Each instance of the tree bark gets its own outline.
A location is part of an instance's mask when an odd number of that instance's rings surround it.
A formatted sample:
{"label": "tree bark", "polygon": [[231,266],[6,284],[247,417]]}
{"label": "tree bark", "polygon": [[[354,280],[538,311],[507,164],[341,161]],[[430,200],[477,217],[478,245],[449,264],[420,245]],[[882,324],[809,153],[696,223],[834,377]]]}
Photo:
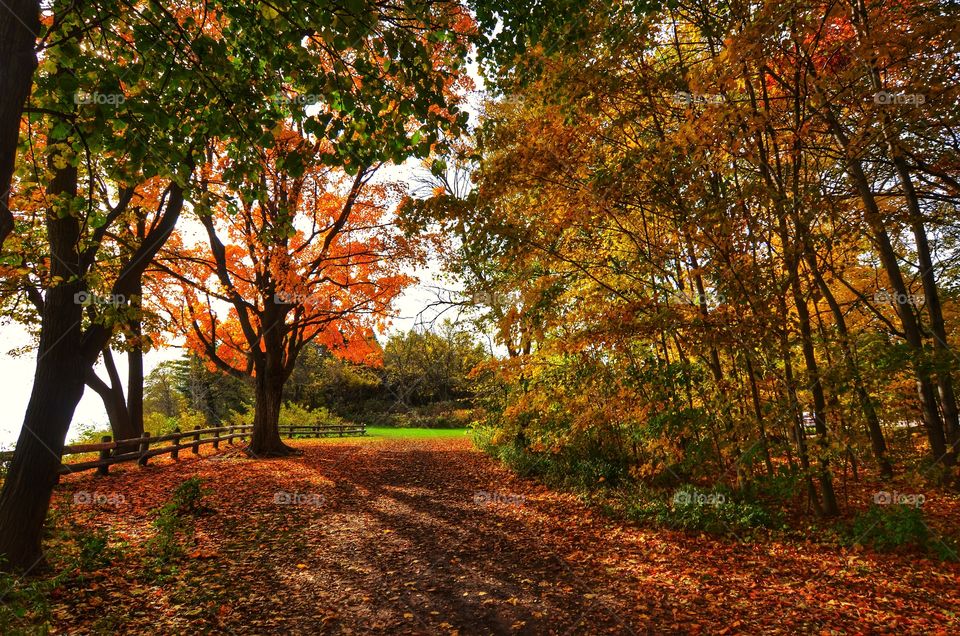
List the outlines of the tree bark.
{"label": "tree bark", "polygon": [[295,356],[285,359],[284,334],[286,312],[280,304],[268,304],[263,313],[263,334],[264,352],[258,356],[259,362],[255,371],[255,408],[253,430],[247,452],[251,457],[280,457],[299,453],[299,451],[287,445],[282,441],[279,431],[279,419],[284,385],[295,363]]}
{"label": "tree bark", "polygon": [[[909,225],[914,238],[924,295],[925,304],[932,332],[936,380],[946,443],[945,455],[941,458],[944,464],[951,467],[957,463],[957,446],[960,442],[960,420],[951,372],[953,364],[953,353],[948,342],[931,251],[920,203],[900,141],[900,137],[894,131],[894,123],[888,112],[881,112],[881,122],[887,153],[893,164],[907,204]],[[851,4],[851,19],[861,43],[869,39],[870,19],[868,8],[863,0],[854,0]],[[878,92],[883,90],[882,74],[873,59],[867,61],[870,82],[873,89]]]}
{"label": "tree bark", "polygon": [[247,451],[250,456],[259,458],[287,456],[295,452],[293,448],[285,444],[280,437],[279,428],[279,418],[282,399],[282,391],[283,385],[282,378],[263,373],[256,376],[255,381],[255,408],[253,430]]}
{"label": "tree bark", "polygon": [[821,272],[815,250],[810,242],[808,227],[795,212],[793,220],[800,238],[807,264],[814,281],[827,303],[833,316],[845,365],[853,383],[854,391],[865,421],[873,452],[882,476],[887,479],[893,476],[893,467],[887,455],[887,447],[874,402],[868,391],[853,349],[844,313]]}
{"label": "tree bark", "polygon": [[827,457],[829,443],[826,419],[826,401],[813,343],[809,311],[806,299],[802,293],[796,261],[789,264],[794,301],[798,316],[798,321],[801,340],[801,348],[806,366],[809,388],[813,397],[813,413],[819,451],[819,467],[818,476],[823,497],[823,515],[828,517],[837,515],[839,511]]}
{"label": "tree bark", "polygon": [[[839,146],[846,154],[846,171],[852,181],[864,207],[864,218],[868,226],[882,265],[895,295],[895,309],[901,325],[903,336],[913,355],[913,368],[923,421],[934,461],[949,466],[952,455],[948,456],[944,422],[938,409],[937,390],[927,366],[923,337],[920,322],[910,302],[910,296],[884,220],[861,161],[852,149],[849,136],[835,114],[827,105],[817,110]],[[807,66],[812,76],[816,78],[816,68],[807,60]]]}
{"label": "tree bark", "polygon": [[780,341],[781,355],[784,367],[784,380],[787,400],[789,404],[793,435],[797,450],[803,480],[808,494],[808,498],[816,514],[823,515],[823,507],[812,478],[805,430],[803,424],[803,415],[798,396],[792,365],[788,331],[786,326],[788,318],[785,300],[780,299],[780,308],[783,324],[780,333]]}
{"label": "tree bark", "polygon": [[[138,440],[143,432],[142,416],[138,422],[133,418],[110,348],[106,347],[103,352],[103,358],[110,384],[99,378],[92,367],[87,368],[85,374],[86,385],[95,391],[101,398],[107,413],[114,441],[129,440]],[[139,441],[118,448],[116,452],[121,453],[136,450],[139,445]]]}
{"label": "tree bark", "polygon": [[122,388],[114,385],[109,385],[97,376],[93,368],[87,368],[85,374],[85,383],[99,395],[107,413],[112,435],[115,441],[123,440],[132,438],[132,429]]}
{"label": "tree bark", "polygon": [[9,206],[9,192],[15,167],[21,119],[25,102],[30,93],[33,75],[38,65],[35,48],[40,26],[40,5],[36,0],[7,0],[0,12],[0,93],[0,249],[13,228],[14,222]]}
{"label": "tree bark", "polygon": [[[144,427],[143,417],[144,381],[143,347],[142,340],[142,321],[138,314],[130,326],[131,331],[132,345],[127,355],[128,361],[127,406],[131,429],[138,438],[143,433]],[[142,283],[138,279],[135,284],[134,296],[138,313],[141,309]]]}
{"label": "tree bark", "polygon": [[751,390],[751,396],[752,404],[757,421],[764,461],[768,476],[772,477],[775,473],[769,449],[769,441],[765,426],[763,410],[757,382],[756,374],[751,359],[750,353],[746,352],[744,357],[745,361],[745,368],[749,385]]}
{"label": "tree bark", "polygon": [[[41,333],[34,382],[13,458],[0,497],[0,553],[5,559],[3,566],[26,572],[43,565],[44,560],[41,544],[41,535],[53,488],[57,481],[65,439],[76,407],[83,394],[85,370],[81,347],[83,306],[75,296],[84,289],[78,248],[81,236],[81,226],[77,216],[61,216],[54,210],[47,210],[46,228],[50,249],[50,279],[63,281],[47,290],[41,314]],[[52,198],[77,196],[77,169],[69,166],[55,172],[47,191]]]}

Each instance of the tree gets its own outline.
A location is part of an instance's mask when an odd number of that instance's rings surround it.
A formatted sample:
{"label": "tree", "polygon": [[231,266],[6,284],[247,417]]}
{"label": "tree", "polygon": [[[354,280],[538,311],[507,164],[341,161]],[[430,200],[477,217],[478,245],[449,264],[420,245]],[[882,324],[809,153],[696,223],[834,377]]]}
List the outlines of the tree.
{"label": "tree", "polygon": [[9,196],[14,172],[24,104],[30,92],[34,72],[37,66],[35,47],[40,30],[40,3],[35,0],[13,0],[5,5],[5,9],[0,18],[0,59],[4,60],[0,66],[0,143],[0,250],[14,227],[14,218],[9,207]]}
{"label": "tree", "polygon": [[161,363],[147,377],[145,385],[145,413],[158,414],[167,418],[174,418],[189,411],[201,413],[210,427],[221,426],[233,413],[245,411],[252,404],[252,394],[249,383],[217,370],[210,370],[203,359],[188,353],[179,359]]}
{"label": "tree", "polygon": [[[17,446],[0,498],[0,553],[9,567],[27,570],[43,563],[40,537],[66,434],[89,370],[113,336],[116,325],[125,322],[140,287],[142,274],[176,223],[183,208],[199,141],[233,123],[234,104],[249,101],[251,83],[230,80],[240,73],[223,59],[204,64],[205,75],[195,74],[199,60],[183,53],[210,43],[209,24],[199,23],[189,11],[170,13],[155,4],[129,13],[85,5],[82,12],[55,2],[48,26],[59,34],[86,33],[96,28],[102,39],[59,38],[45,50],[43,64],[38,73],[28,122],[27,161],[19,173],[11,202],[24,231],[2,244],[26,293],[36,309],[40,323],[35,380]],[[114,254],[106,247],[140,200],[147,230],[140,241],[130,236],[127,250]],[[139,81],[131,85],[123,81],[135,70]],[[96,50],[111,50],[109,55],[91,54]],[[211,81],[215,67],[221,81]],[[84,302],[95,294],[97,302]]]}
{"label": "tree", "polygon": [[[400,264],[415,257],[414,246],[392,231],[388,219],[387,188],[369,184],[375,170],[364,167],[353,177],[314,164],[292,174],[289,167],[302,157],[324,152],[322,144],[308,140],[291,131],[282,132],[271,150],[262,152],[262,195],[252,199],[214,184],[215,176],[230,169],[228,160],[213,166],[208,194],[222,203],[213,213],[199,218],[207,233],[208,245],[191,249],[178,237],[162,259],[171,281],[180,282],[182,294],[169,294],[168,311],[191,349],[228,374],[254,377],[255,412],[249,452],[255,456],[278,456],[292,452],[280,439],[278,425],[284,385],[294,370],[299,352],[314,340],[340,357],[361,361],[377,351],[370,344],[372,329],[382,325],[389,315],[391,303],[413,279],[399,272]],[[228,311],[218,310],[217,303],[228,303]]]}
{"label": "tree", "polygon": [[476,342],[468,332],[458,329],[451,322],[445,322],[440,331],[412,331],[392,335],[384,345],[383,362],[384,381],[390,395],[405,407],[472,397],[473,389],[469,375],[477,366],[487,359],[482,345]]}

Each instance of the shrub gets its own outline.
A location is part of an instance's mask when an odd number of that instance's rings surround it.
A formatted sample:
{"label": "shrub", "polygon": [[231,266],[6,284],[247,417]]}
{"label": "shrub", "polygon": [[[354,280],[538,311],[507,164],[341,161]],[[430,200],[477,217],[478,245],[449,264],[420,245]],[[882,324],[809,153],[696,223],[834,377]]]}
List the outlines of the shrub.
{"label": "shrub", "polygon": [[192,477],[181,482],[174,491],[170,501],[167,505],[172,506],[173,510],[176,514],[181,516],[185,514],[195,514],[203,509],[201,504],[203,496],[208,495],[211,491],[203,487],[202,480],[198,477]]}
{"label": "shrub", "polygon": [[78,564],[81,569],[87,571],[92,571],[109,564],[111,560],[108,553],[109,535],[105,530],[99,529],[94,530],[77,536],[76,540],[79,551],[78,560]]}
{"label": "shrub", "polygon": [[90,443],[99,443],[103,436],[110,435],[112,431],[108,428],[103,428],[91,423],[82,423],[76,426],[75,440],[77,444]]}
{"label": "shrub", "polygon": [[705,490],[686,484],[675,491],[670,498],[641,496],[626,504],[625,511],[628,516],[636,520],[674,529],[698,531],[724,535],[736,535],[758,528],[770,528],[778,525],[778,519],[759,503],[742,500],[727,488],[716,488]]}
{"label": "shrub", "polygon": [[856,516],[845,533],[845,541],[852,544],[867,544],[879,551],[890,551],[900,549],[914,549],[933,553],[945,560],[957,560],[957,550],[952,541],[935,535],[926,523],[921,509],[916,506],[895,504],[886,506],[872,506]]}

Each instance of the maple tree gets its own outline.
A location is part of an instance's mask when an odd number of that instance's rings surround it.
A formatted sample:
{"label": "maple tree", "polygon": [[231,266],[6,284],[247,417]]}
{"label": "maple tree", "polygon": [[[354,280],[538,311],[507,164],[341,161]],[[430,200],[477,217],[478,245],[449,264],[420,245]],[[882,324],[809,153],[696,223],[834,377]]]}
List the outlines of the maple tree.
{"label": "maple tree", "polygon": [[293,175],[289,167],[297,156],[322,154],[321,143],[311,142],[292,131],[279,132],[274,148],[263,151],[258,197],[247,198],[217,180],[230,169],[228,158],[214,159],[204,180],[204,198],[210,201],[210,211],[198,217],[207,236],[202,246],[190,246],[182,236],[174,236],[157,262],[167,273],[168,285],[155,293],[190,349],[227,373],[255,378],[255,413],[249,451],[256,456],[286,455],[292,450],[280,440],[278,424],[284,385],[294,369],[301,349],[313,342],[345,359],[374,361],[379,352],[372,330],[384,328],[394,300],[414,279],[401,271],[404,264],[418,259],[417,247],[398,233],[389,221],[389,186],[371,183],[377,168],[362,166],[353,176],[315,164]]}

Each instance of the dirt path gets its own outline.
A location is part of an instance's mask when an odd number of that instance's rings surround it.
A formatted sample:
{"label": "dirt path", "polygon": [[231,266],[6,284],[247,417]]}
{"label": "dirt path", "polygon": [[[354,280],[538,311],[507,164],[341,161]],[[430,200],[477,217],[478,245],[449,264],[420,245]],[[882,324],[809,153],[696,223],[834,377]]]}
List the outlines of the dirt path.
{"label": "dirt path", "polygon": [[123,497],[123,505],[92,505],[75,513],[87,524],[108,526],[135,550],[150,533],[150,513],[182,478],[198,474],[212,484],[211,512],[197,519],[197,547],[168,581],[146,580],[136,563],[110,565],[76,588],[65,590],[53,609],[58,631],[73,633],[126,630],[142,633],[402,633],[419,634],[760,633],[829,633],[833,630],[900,633],[957,632],[960,594],[958,567],[905,556],[874,555],[804,544],[747,544],[620,525],[588,510],[572,498],[515,478],[461,440],[303,442],[304,457],[259,463],[234,455],[124,471],[107,478],[72,478],[59,487],[64,500],[86,492]]}

